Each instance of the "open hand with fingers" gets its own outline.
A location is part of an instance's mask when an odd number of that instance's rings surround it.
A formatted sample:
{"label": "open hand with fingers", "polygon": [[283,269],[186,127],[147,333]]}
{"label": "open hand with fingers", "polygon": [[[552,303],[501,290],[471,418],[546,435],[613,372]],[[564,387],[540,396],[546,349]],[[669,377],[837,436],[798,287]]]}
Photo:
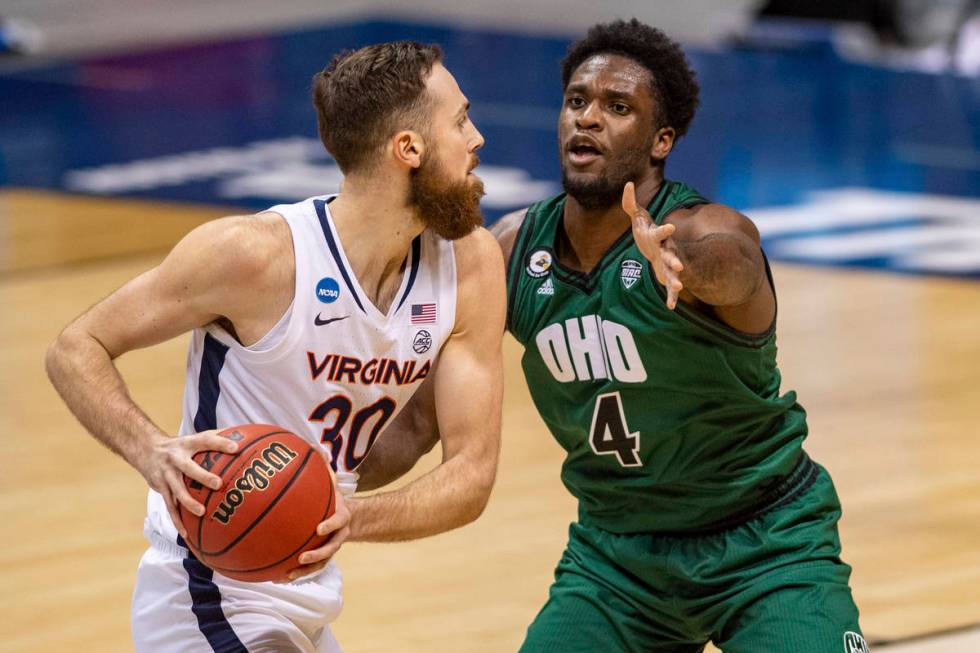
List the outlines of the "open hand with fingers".
{"label": "open hand with fingers", "polygon": [[634,239],[639,249],[651,263],[657,279],[667,290],[667,307],[673,310],[676,306],[680,292],[684,288],[679,276],[684,268],[679,256],[676,244],[671,236],[675,230],[674,225],[668,224],[657,226],[645,209],[637,205],[633,181],[625,184],[622,200],[622,208],[631,219]]}
{"label": "open hand with fingers", "polygon": [[221,478],[204,468],[193,459],[194,454],[203,451],[216,451],[232,454],[238,451],[238,443],[228,438],[220,436],[215,429],[181,437],[163,437],[153,444],[148,453],[142,457],[138,468],[150,487],[162,495],[174,524],[181,536],[186,539],[187,535],[178,511],[178,503],[195,515],[202,516],[205,509],[203,505],[192,497],[185,483],[184,476],[209,488],[218,489],[222,484]]}

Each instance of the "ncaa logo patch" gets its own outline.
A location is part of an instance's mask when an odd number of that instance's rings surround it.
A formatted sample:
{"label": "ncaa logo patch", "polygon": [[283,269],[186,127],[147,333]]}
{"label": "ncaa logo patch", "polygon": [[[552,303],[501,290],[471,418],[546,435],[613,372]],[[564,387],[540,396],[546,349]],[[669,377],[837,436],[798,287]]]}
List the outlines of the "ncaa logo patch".
{"label": "ncaa logo patch", "polygon": [[844,632],[844,649],[845,653],[869,653],[869,648],[864,638],[860,634],[850,631]]}
{"label": "ncaa logo patch", "polygon": [[432,342],[432,335],[426,330],[419,330],[416,335],[413,342],[413,350],[418,354],[424,354],[431,348]]}
{"label": "ncaa logo patch", "polygon": [[642,267],[641,263],[633,259],[624,259],[621,265],[621,281],[625,289],[629,290],[641,278],[642,272]]}
{"label": "ncaa logo patch", "polygon": [[325,277],[319,281],[316,287],[316,297],[320,302],[327,303],[332,303],[338,299],[340,294],[340,287],[336,280],[329,277]]}
{"label": "ncaa logo patch", "polygon": [[549,249],[545,248],[540,248],[531,252],[527,258],[526,269],[527,274],[532,277],[537,278],[543,277],[549,273],[553,262],[553,255]]}

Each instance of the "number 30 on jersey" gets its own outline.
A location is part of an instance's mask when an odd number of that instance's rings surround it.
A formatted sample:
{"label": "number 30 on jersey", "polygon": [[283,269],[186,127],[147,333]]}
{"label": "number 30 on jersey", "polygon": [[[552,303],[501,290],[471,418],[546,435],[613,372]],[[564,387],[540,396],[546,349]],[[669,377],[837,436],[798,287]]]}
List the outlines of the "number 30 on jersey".
{"label": "number 30 on jersey", "polygon": [[[313,422],[329,423],[322,431],[321,442],[329,445],[331,452],[331,465],[336,472],[340,461],[346,470],[353,471],[367,455],[376,439],[396,410],[396,403],[388,397],[383,397],[372,404],[354,412],[353,402],[347,395],[340,393],[332,396],[317,406],[311,413],[308,419]],[[373,421],[373,425],[365,438],[361,437],[366,426]],[[351,426],[345,437],[344,429],[352,415]]]}
{"label": "number 30 on jersey", "polygon": [[592,449],[598,455],[615,455],[623,467],[634,467],[642,465],[639,455],[640,445],[640,432],[630,432],[626,421],[620,393],[616,391],[599,395],[596,400],[589,440]]}

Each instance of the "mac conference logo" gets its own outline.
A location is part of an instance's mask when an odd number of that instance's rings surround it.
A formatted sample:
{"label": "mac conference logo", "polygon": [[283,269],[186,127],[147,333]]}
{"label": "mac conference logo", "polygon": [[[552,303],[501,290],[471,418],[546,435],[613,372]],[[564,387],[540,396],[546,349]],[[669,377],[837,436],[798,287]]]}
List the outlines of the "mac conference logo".
{"label": "mac conference logo", "polygon": [[860,634],[850,631],[844,632],[844,647],[845,653],[869,653],[869,648],[864,638]]}
{"label": "mac conference logo", "polygon": [[641,263],[633,259],[624,259],[621,265],[621,281],[625,289],[629,290],[636,282],[640,280],[642,273],[642,267]]}
{"label": "mac conference logo", "polygon": [[316,287],[316,297],[320,302],[327,303],[331,303],[337,300],[340,294],[340,287],[336,280],[329,277],[325,277],[319,281]]}

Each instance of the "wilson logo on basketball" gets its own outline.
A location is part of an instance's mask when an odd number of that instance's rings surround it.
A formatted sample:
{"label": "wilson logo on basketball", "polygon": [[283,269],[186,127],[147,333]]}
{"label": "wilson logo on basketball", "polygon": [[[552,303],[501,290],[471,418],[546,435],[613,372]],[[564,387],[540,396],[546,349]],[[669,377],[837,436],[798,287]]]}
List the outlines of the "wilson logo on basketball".
{"label": "wilson logo on basketball", "polygon": [[246,494],[255,491],[262,491],[269,487],[270,483],[269,479],[287,467],[299,455],[280,442],[274,442],[262,451],[260,455],[244,470],[211,517],[224,525],[229,524],[237,509],[245,500]]}

